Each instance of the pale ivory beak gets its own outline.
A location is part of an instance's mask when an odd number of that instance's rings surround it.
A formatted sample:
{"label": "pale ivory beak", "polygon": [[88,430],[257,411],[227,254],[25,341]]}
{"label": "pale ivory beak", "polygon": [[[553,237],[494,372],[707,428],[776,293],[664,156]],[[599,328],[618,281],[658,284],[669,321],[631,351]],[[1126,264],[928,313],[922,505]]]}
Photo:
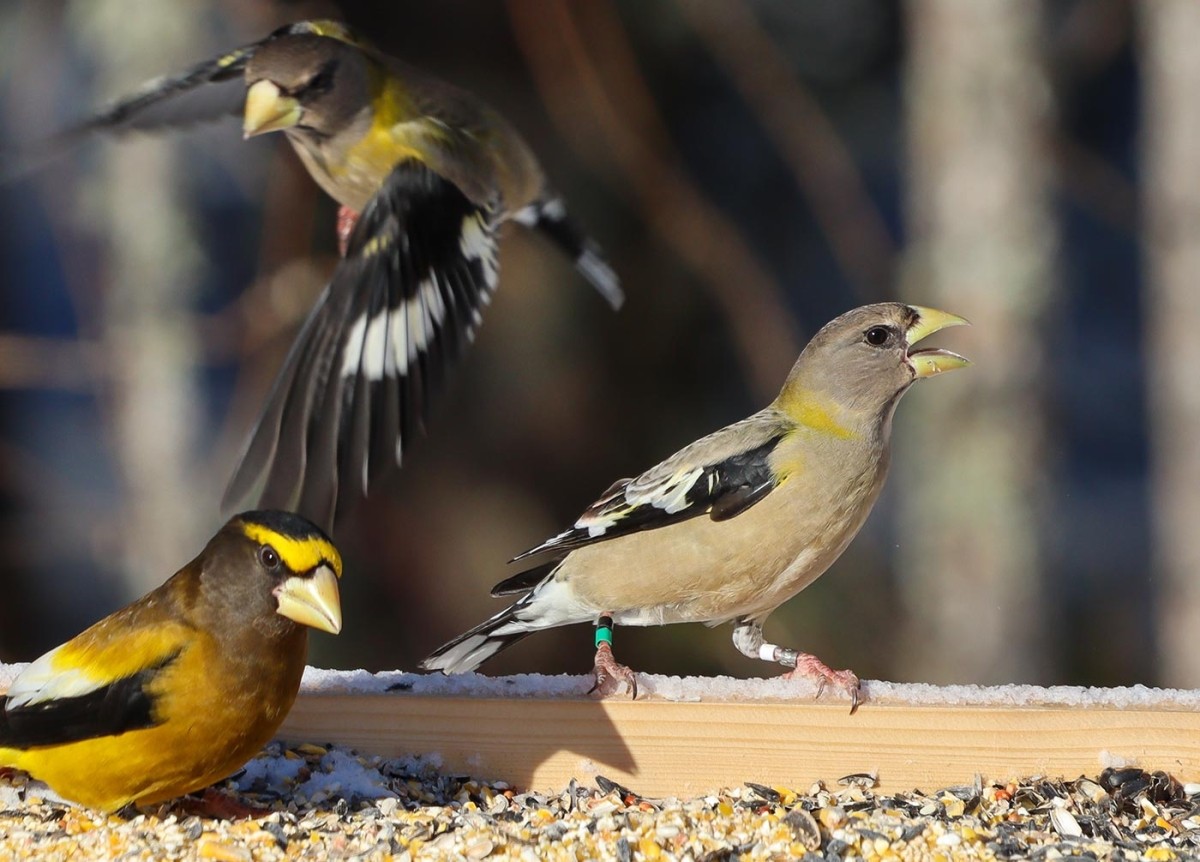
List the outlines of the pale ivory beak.
{"label": "pale ivory beak", "polygon": [[281,130],[295,126],[301,118],[302,110],[296,99],[283,95],[275,84],[266,80],[260,80],[249,88],[245,102],[243,128],[245,138],[269,132]]}
{"label": "pale ivory beak", "polygon": [[[938,348],[909,351],[908,358],[918,379],[931,377],[944,372],[965,367],[970,364],[969,360],[957,354]],[[948,327],[971,324],[965,318],[936,309],[914,305],[909,307],[918,313],[918,320],[908,329],[907,340],[910,345],[915,344],[932,334]]]}
{"label": "pale ivory beak", "polygon": [[311,576],[293,576],[285,580],[276,591],[278,602],[277,613],[300,624],[333,634],[338,634],[342,626],[342,616],[337,578],[332,569],[325,565],[320,565]]}

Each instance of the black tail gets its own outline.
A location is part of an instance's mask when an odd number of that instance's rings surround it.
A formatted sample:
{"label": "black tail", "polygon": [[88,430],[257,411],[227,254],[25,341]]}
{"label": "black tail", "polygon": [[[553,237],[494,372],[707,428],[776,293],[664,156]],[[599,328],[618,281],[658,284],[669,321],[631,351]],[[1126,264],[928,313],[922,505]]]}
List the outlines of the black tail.
{"label": "black tail", "polygon": [[563,250],[571,259],[575,267],[593,286],[615,310],[620,308],[624,300],[618,277],[605,259],[602,251],[598,245],[588,238],[575,221],[568,215],[561,199],[551,194],[518,211],[512,218],[525,225],[537,229]]}
{"label": "black tail", "polygon": [[526,629],[501,633],[496,631],[510,624],[522,625],[515,613],[525,602],[518,602],[503,611],[440,647],[420,663],[420,667],[427,670],[440,670],[448,674],[471,671],[496,654],[521,640],[531,633],[532,629]]}

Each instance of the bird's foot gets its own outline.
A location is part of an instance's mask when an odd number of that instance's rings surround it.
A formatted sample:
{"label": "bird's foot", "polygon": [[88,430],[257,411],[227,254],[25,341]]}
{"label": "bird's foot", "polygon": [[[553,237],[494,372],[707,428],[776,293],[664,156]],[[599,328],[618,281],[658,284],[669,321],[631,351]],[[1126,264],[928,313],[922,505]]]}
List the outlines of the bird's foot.
{"label": "bird's foot", "polygon": [[336,227],[339,252],[340,257],[345,257],[350,237],[359,218],[359,213],[342,204],[338,210]]}
{"label": "bird's foot", "polygon": [[185,798],[178,803],[190,814],[205,818],[234,821],[259,818],[271,814],[270,809],[261,808],[241,802],[236,798],[211,787],[204,790],[198,798],[194,796]]}
{"label": "bird's foot", "polygon": [[622,683],[627,685],[631,693],[631,699],[636,699],[638,691],[636,673],[626,666],[618,663],[614,658],[610,644],[605,642],[598,645],[596,651],[593,670],[595,682],[589,693],[602,697],[616,694],[620,689]]}
{"label": "bird's foot", "polygon": [[863,699],[859,678],[850,670],[833,670],[813,655],[800,652],[796,658],[794,669],[782,675],[784,679],[804,678],[816,681],[818,686],[817,697],[819,698],[828,683],[842,689],[849,695],[851,702],[851,714],[855,713]]}

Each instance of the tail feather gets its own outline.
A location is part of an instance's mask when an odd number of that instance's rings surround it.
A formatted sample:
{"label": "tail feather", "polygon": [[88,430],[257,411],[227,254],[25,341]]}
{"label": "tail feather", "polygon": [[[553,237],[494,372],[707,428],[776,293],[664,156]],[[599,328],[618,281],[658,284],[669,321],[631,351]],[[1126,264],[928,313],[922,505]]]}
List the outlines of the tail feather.
{"label": "tail feather", "polygon": [[[429,670],[440,670],[446,673],[459,673],[473,670],[485,661],[535,631],[594,619],[598,612],[582,603],[575,597],[569,584],[554,579],[559,563],[523,597],[499,613],[442,646],[421,662],[421,668]],[[538,567],[505,583],[545,571],[545,567]]]}
{"label": "tail feather", "polygon": [[571,259],[576,269],[602,296],[615,310],[620,308],[624,300],[618,277],[606,260],[600,247],[586,235],[576,222],[568,215],[561,199],[551,194],[520,210],[512,217],[517,221],[542,233],[563,250]]}
{"label": "tail feather", "polygon": [[496,654],[518,642],[530,634],[532,629],[501,632],[502,628],[510,624],[521,625],[515,613],[523,603],[519,602],[440,647],[420,663],[421,668],[428,670],[440,670],[448,674],[471,671]]}

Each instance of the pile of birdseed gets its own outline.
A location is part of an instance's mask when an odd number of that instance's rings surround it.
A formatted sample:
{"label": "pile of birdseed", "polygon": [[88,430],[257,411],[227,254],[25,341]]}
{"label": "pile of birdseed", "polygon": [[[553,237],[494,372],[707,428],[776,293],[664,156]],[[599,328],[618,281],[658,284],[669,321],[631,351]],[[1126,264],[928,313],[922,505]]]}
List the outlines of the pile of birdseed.
{"label": "pile of birdseed", "polygon": [[765,787],[754,783],[691,799],[651,799],[599,777],[592,788],[573,783],[556,795],[529,794],[504,784],[443,773],[430,761],[360,757],[344,749],[305,744],[284,749],[276,743],[223,786],[223,794],[263,812],[252,819],[233,821],[196,816],[194,800],[181,800],[147,811],[104,816],[48,799],[44,788],[15,773],[0,777],[0,859],[228,860],[346,859],[649,860],[800,860],[1051,859],[1066,857],[1124,860],[1174,860],[1200,857],[1200,784],[1181,785],[1163,772],[1148,773],[1136,768],[1108,769],[1097,777],[1063,781],[1045,779],[879,795],[870,776],[848,776],[834,785],[803,788]]}

